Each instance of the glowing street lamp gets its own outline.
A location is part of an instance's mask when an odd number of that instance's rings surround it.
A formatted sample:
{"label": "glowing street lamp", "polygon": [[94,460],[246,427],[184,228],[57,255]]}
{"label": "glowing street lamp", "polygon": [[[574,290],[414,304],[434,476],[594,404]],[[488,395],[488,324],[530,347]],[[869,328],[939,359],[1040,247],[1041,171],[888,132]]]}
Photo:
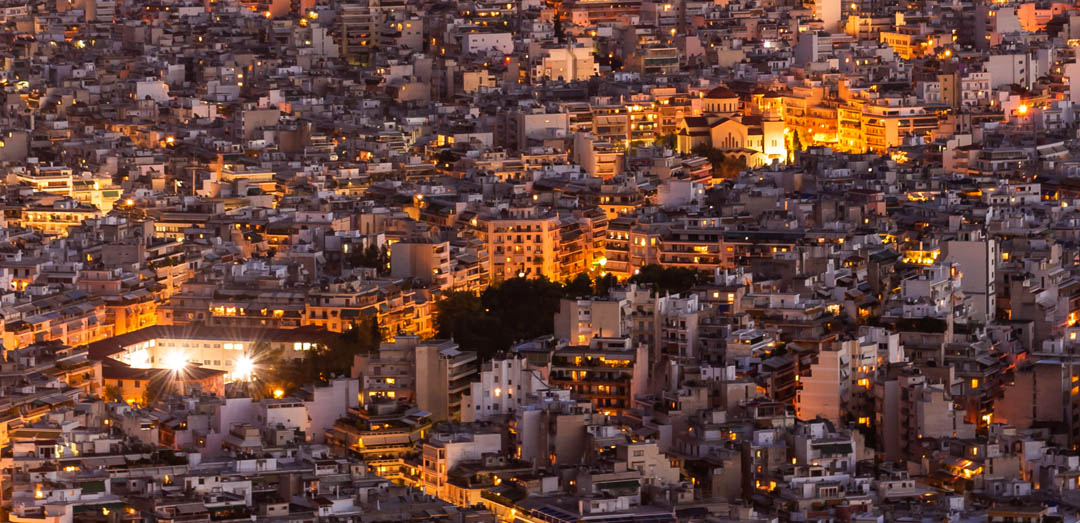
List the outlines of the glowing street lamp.
{"label": "glowing street lamp", "polygon": [[187,357],[181,352],[176,351],[169,354],[165,357],[164,363],[166,368],[178,373],[183,371],[187,365]]}
{"label": "glowing street lamp", "polygon": [[180,395],[184,396],[183,381],[183,375],[188,363],[186,355],[179,351],[175,351],[170,353],[165,357],[164,362],[165,367],[173,373],[174,373],[177,380]]}
{"label": "glowing street lamp", "polygon": [[248,381],[252,377],[254,370],[254,362],[248,355],[244,355],[237,358],[235,365],[234,378],[238,380]]}

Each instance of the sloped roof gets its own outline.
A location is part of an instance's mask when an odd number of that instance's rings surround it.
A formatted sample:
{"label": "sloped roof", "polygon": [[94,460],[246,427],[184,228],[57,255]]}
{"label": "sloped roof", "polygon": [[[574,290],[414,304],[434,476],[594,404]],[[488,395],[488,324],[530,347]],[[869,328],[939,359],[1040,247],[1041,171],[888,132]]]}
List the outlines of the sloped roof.
{"label": "sloped roof", "polygon": [[705,96],[705,98],[719,99],[728,98],[738,98],[738,94],[733,91],[725,86],[719,86],[709,91]]}

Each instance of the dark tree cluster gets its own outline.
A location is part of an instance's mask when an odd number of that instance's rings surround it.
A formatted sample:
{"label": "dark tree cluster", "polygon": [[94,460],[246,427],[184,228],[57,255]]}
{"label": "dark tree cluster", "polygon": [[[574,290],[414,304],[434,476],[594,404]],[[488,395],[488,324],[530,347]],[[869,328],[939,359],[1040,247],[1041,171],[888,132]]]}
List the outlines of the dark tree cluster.
{"label": "dark tree cluster", "polygon": [[452,292],[436,304],[435,324],[439,338],[452,338],[466,350],[475,350],[485,358],[510,347],[515,341],[534,338],[553,332],[552,318],[559,308],[559,302],[563,295],[564,285],[542,278],[531,279],[515,278],[486,289],[480,296],[467,292]]}
{"label": "dark tree cluster", "polygon": [[659,295],[669,294],[681,294],[687,292],[701,281],[703,273],[687,268],[667,268],[654,264],[643,267],[633,276],[628,280],[632,283],[648,285]]}
{"label": "dark tree cluster", "polygon": [[363,316],[353,327],[331,337],[316,350],[310,352],[298,363],[291,360],[275,360],[270,363],[271,369],[269,375],[275,378],[275,382],[259,388],[266,389],[281,387],[288,393],[306,383],[324,383],[336,376],[348,376],[351,371],[354,356],[358,354],[376,352],[382,340],[382,335],[376,316]]}
{"label": "dark tree cluster", "polygon": [[[509,348],[517,341],[526,340],[553,333],[553,320],[562,298],[572,299],[587,296],[606,296],[619,281],[612,275],[607,273],[594,279],[585,272],[564,283],[553,282],[544,278],[514,278],[487,289],[480,295],[468,292],[450,292],[436,304],[435,323],[438,338],[452,338],[464,349],[477,351],[481,357],[486,358]],[[688,269],[668,268],[652,265],[643,268],[631,281],[652,286],[659,293],[675,293],[686,292],[698,282],[699,273]]]}
{"label": "dark tree cluster", "polygon": [[380,274],[385,274],[389,272],[388,264],[390,260],[389,253],[386,247],[379,248],[373,245],[368,245],[365,249],[356,251],[349,256],[349,263],[354,267],[365,267],[377,269]]}
{"label": "dark tree cluster", "polygon": [[719,178],[728,179],[736,177],[742,170],[746,168],[746,163],[743,158],[732,155],[726,155],[721,151],[705,144],[693,148],[692,152],[697,155],[707,158],[713,166],[713,178]]}

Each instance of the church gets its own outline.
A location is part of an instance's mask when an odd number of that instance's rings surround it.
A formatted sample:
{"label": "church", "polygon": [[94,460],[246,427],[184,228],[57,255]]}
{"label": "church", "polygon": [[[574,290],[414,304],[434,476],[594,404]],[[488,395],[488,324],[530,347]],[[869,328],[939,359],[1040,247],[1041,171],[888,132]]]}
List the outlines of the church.
{"label": "church", "polygon": [[784,162],[788,159],[784,124],[781,118],[773,115],[749,114],[754,111],[743,110],[739,95],[727,87],[719,86],[703,95],[703,115],[686,117],[678,123],[676,131],[676,146],[679,153],[688,153],[698,146],[708,146],[723,152],[726,158],[743,160],[748,167],[758,167],[771,164],[776,160]]}

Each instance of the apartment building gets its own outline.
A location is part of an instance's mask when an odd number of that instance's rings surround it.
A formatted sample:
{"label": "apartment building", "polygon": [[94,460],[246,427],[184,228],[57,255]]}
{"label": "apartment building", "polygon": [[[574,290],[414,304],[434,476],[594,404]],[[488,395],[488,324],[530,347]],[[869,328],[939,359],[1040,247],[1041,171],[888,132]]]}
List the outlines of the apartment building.
{"label": "apartment building", "polygon": [[546,79],[569,82],[586,80],[591,77],[596,75],[598,68],[591,49],[583,47],[570,47],[544,48],[536,60],[536,64],[532,72],[532,81],[541,81]]}
{"label": "apartment building", "polygon": [[397,278],[410,277],[427,284],[432,284],[443,289],[450,288],[451,266],[450,246],[448,242],[394,242],[390,248],[391,276]]}
{"label": "apartment building", "polygon": [[532,404],[538,396],[551,389],[543,376],[544,369],[530,367],[526,356],[513,356],[504,358],[495,358],[480,365],[479,380],[470,384],[470,390],[463,398],[461,419],[463,422],[484,421],[510,416],[526,405]]}
{"label": "apartment building", "polygon": [[478,217],[473,225],[478,237],[486,247],[489,265],[488,271],[493,283],[521,276],[533,277],[542,276],[555,280],[559,280],[560,270],[557,255],[560,243],[559,229],[560,225],[558,216],[541,214],[539,208],[522,208],[495,216]]}
{"label": "apartment building", "polygon": [[937,115],[929,112],[923,107],[897,99],[879,99],[863,105],[861,125],[867,150],[880,154],[888,152],[889,148],[901,145],[903,138],[909,136],[927,136],[937,128],[939,121]]}
{"label": "apartment building", "polygon": [[567,389],[581,397],[589,400],[598,411],[615,414],[631,407],[635,394],[644,389],[648,373],[647,348],[642,344],[635,344],[630,337],[616,338],[604,338],[594,337],[587,346],[569,346],[557,350],[552,357],[549,374],[549,380],[552,386]]}
{"label": "apartment building", "polygon": [[851,357],[844,343],[835,343],[825,347],[816,354],[807,372],[802,373],[799,377],[801,388],[796,392],[795,401],[796,414],[801,420],[826,419],[838,425],[842,423],[848,412],[848,404],[852,391]]}
{"label": "apartment building", "polygon": [[630,331],[630,300],[598,297],[585,297],[577,299],[562,299],[554,320],[555,338],[566,340],[575,345],[586,345],[594,338],[614,338],[628,335]]}
{"label": "apartment building", "polygon": [[458,345],[450,341],[430,340],[417,344],[415,351],[416,365],[415,377],[417,406],[431,413],[432,420],[460,420],[462,415],[463,397],[478,373],[478,361],[475,353],[458,350]]}
{"label": "apartment building", "polygon": [[62,198],[56,198],[49,202],[45,200],[29,205],[9,206],[4,209],[5,217],[9,225],[19,226],[37,230],[48,235],[67,236],[69,229],[82,225],[84,221],[102,217],[102,211],[95,207],[84,205],[74,199]]}
{"label": "apartment building", "polygon": [[361,326],[365,317],[374,317],[382,331],[389,336],[399,333],[410,333],[428,336],[435,334],[432,316],[433,302],[423,298],[427,292],[422,289],[407,289],[395,284],[362,284],[354,282],[328,285],[323,289],[309,291],[304,305],[303,324],[324,328],[333,332],[340,332]]}
{"label": "apartment building", "polygon": [[85,345],[104,339],[112,335],[112,325],[106,322],[107,311],[101,298],[89,295],[81,291],[72,290],[51,295],[41,295],[22,303],[18,303],[4,307],[3,346],[9,348],[18,348],[42,342],[54,341],[71,346]]}
{"label": "apartment building", "polygon": [[430,438],[424,442],[422,449],[423,462],[421,475],[420,488],[426,493],[443,498],[449,498],[449,472],[462,462],[480,460],[487,454],[498,454],[503,451],[501,434],[492,427],[470,424],[461,426],[452,425],[446,430],[433,431]]}

